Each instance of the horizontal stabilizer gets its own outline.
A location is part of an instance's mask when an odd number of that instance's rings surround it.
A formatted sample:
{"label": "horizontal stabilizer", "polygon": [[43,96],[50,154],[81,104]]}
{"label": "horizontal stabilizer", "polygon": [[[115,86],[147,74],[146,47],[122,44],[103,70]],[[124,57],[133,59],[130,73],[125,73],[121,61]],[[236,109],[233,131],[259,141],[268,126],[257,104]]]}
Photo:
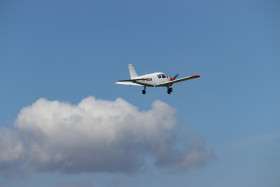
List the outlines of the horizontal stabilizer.
{"label": "horizontal stabilizer", "polygon": [[148,80],[145,78],[138,78],[140,79],[136,79],[122,80],[117,81],[119,82],[132,82],[140,80]]}
{"label": "horizontal stabilizer", "polygon": [[116,82],[115,84],[129,85],[132,86],[143,86],[141,85],[136,83],[130,82]]}

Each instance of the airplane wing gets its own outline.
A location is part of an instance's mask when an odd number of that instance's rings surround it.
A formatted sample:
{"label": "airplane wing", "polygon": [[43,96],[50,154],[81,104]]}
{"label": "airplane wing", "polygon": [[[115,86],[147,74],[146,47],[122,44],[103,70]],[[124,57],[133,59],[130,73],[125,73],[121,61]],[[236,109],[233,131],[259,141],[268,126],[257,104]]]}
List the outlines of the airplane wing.
{"label": "airplane wing", "polygon": [[192,79],[201,77],[198,75],[194,75],[192,76],[186,77],[179,79],[171,81],[166,82],[158,85],[156,86],[169,86],[175,83],[176,83]]}
{"label": "airplane wing", "polygon": [[120,81],[115,83],[116,84],[128,85],[133,86],[131,85],[136,86],[143,86],[141,85],[136,83],[130,82],[123,82],[125,81],[121,82]]}

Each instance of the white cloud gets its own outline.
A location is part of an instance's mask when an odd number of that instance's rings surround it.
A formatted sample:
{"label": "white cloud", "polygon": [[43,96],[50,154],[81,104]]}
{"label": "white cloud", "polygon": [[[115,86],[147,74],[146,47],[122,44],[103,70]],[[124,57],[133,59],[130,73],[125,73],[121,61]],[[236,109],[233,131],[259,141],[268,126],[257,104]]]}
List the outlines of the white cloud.
{"label": "white cloud", "polygon": [[12,130],[4,128],[0,128],[0,174],[4,175],[8,175],[9,173],[14,172],[18,169],[18,164],[22,158],[23,157],[24,149],[18,134],[15,130]]}
{"label": "white cloud", "polygon": [[[93,97],[89,97],[84,99],[77,105],[56,101],[49,101],[45,99],[40,99],[30,106],[23,108],[20,112],[16,120],[15,124],[21,134],[25,139],[25,147],[26,155],[22,167],[24,169],[32,172],[51,171],[57,171],[69,173],[86,172],[120,172],[129,173],[138,171],[146,166],[147,157],[152,158],[156,166],[163,168],[188,169],[204,165],[213,155],[211,151],[206,151],[202,140],[194,139],[185,134],[183,139],[179,142],[179,133],[174,129],[178,127],[176,116],[177,110],[160,101],[156,101],[152,104],[152,108],[147,111],[139,111],[136,107],[121,99],[114,101],[98,100]],[[15,143],[7,143],[8,148],[0,147],[0,151],[13,148]],[[0,140],[5,136],[0,133]],[[17,160],[20,154],[16,154],[19,155],[13,160]],[[16,144],[22,147],[22,143]],[[12,142],[16,140],[9,140]]]}

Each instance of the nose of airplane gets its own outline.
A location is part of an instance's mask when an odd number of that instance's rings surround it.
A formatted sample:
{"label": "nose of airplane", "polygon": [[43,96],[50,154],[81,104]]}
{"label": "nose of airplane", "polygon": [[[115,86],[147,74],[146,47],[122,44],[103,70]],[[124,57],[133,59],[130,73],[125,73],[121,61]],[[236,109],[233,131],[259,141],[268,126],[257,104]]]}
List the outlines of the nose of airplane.
{"label": "nose of airplane", "polygon": [[170,77],[170,81],[176,80],[174,78]]}

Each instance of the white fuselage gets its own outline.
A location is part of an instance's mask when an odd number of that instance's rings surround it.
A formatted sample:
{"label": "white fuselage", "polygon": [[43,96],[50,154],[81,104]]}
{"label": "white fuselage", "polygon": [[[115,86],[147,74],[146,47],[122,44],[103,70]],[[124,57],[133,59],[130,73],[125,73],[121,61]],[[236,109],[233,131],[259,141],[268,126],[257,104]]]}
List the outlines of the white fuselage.
{"label": "white fuselage", "polygon": [[133,78],[136,79],[147,79],[145,80],[137,80],[133,81],[133,82],[146,86],[153,87],[157,87],[157,86],[166,82],[170,81],[170,78],[163,73],[161,72],[156,72],[158,73],[154,73],[140,76],[136,77]]}

